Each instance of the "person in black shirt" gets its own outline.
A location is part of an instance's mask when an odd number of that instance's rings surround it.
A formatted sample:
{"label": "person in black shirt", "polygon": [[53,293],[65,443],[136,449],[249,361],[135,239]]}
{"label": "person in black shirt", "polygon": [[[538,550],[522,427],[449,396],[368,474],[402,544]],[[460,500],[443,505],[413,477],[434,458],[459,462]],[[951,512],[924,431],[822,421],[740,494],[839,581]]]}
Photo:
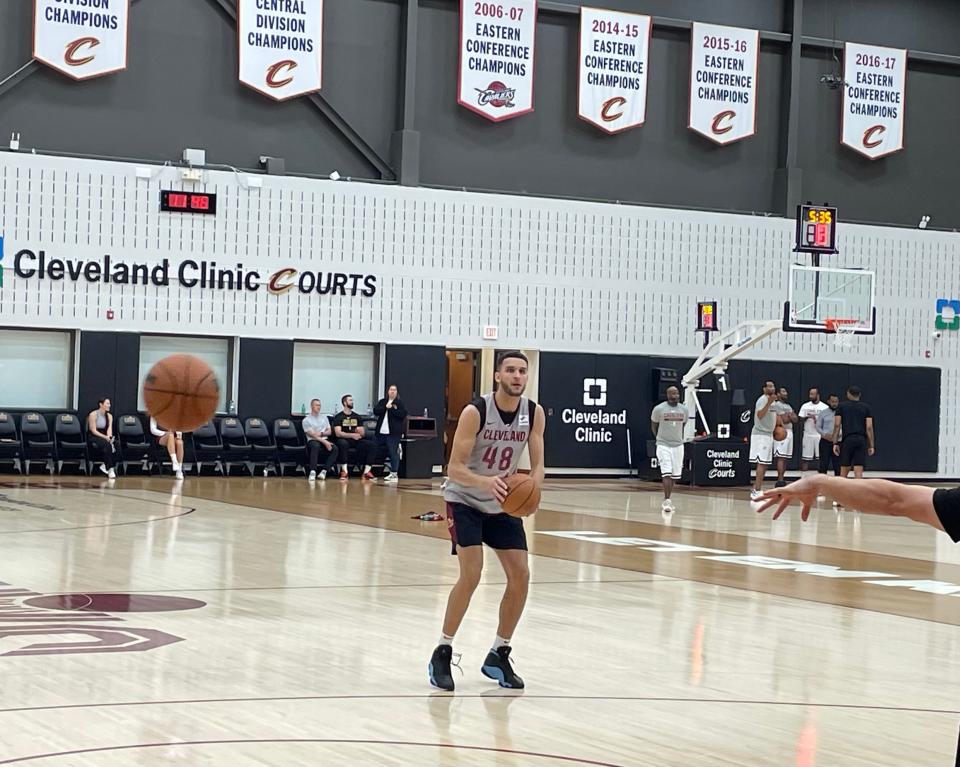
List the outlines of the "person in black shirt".
{"label": "person in black shirt", "polygon": [[400,442],[404,429],[407,412],[405,406],[398,396],[398,388],[395,384],[387,388],[386,396],[378,402],[374,408],[374,413],[377,417],[377,422],[375,434],[377,449],[384,445],[389,455],[389,472],[383,479],[387,482],[397,482],[400,462],[399,449]]}
{"label": "person in black shirt", "polygon": [[757,511],[762,512],[777,506],[773,518],[777,519],[793,502],[802,506],[801,519],[806,522],[818,496],[830,497],[841,506],[853,507],[865,513],[908,518],[946,532],[955,543],[960,542],[960,488],[943,489],[914,485],[906,485],[886,480],[874,479],[851,482],[838,477],[815,475],[801,479],[783,488],[777,488],[767,492],[758,500],[764,501]]}
{"label": "person in black shirt", "polygon": [[[840,457],[840,467],[841,477],[847,477],[852,466],[856,479],[862,478],[866,457],[874,455],[874,436],[872,412],[870,406],[860,400],[861,392],[858,386],[850,386],[847,391],[847,400],[838,406],[834,421],[834,430],[832,440],[834,444],[833,453]],[[842,430],[842,441],[839,439]]]}
{"label": "person in black shirt", "polygon": [[340,475],[341,480],[348,480],[348,450],[352,447],[356,452],[356,464],[364,466],[363,475],[364,479],[374,479],[369,461],[374,449],[374,442],[366,437],[361,417],[353,410],[354,401],[352,395],[347,394],[340,399],[343,407],[341,412],[335,415],[331,421],[338,451],[339,460],[341,468]]}

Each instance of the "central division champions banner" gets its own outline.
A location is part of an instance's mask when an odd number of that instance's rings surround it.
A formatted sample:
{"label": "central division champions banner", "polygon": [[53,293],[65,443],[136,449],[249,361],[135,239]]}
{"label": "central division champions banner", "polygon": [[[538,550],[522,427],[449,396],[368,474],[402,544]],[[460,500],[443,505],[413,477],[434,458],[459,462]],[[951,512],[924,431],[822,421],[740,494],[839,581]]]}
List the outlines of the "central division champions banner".
{"label": "central division champions banner", "polygon": [[611,135],[644,124],[646,111],[649,49],[651,30],[651,20],[649,16],[583,7],[581,11],[578,92],[578,116]]}
{"label": "central division champions banner", "polygon": [[903,150],[906,67],[907,50],[850,43],[846,43],[844,57],[844,95],[842,109],[842,144],[872,159],[876,159]]}
{"label": "central division champions banner", "polygon": [[756,101],[759,52],[759,31],[694,22],[692,31],[689,128],[716,143],[724,145],[752,136],[756,131]]}
{"label": "central division champions banner", "polygon": [[239,78],[242,83],[276,100],[284,100],[321,90],[322,60],[323,0],[238,0],[239,53]]}
{"label": "central division champions banner", "polygon": [[533,90],[535,35],[537,8],[536,0],[502,0],[498,2],[481,2],[477,0],[460,0],[460,54],[458,96],[458,104],[495,122],[510,119],[533,111]]}
{"label": "central division champions banner", "polygon": [[34,0],[34,25],[33,58],[77,80],[92,78],[125,69],[127,64],[127,32],[129,0],[101,0],[97,2],[66,4],[58,0]]}

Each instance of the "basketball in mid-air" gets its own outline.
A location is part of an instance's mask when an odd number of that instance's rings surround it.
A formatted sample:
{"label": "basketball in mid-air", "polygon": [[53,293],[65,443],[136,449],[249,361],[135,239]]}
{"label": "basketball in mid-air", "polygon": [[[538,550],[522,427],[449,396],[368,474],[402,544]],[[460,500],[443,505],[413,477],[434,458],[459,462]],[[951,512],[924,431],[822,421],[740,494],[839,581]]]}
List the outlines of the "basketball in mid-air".
{"label": "basketball in mid-air", "polygon": [[528,474],[515,474],[505,479],[509,489],[506,498],[501,505],[505,512],[515,517],[524,517],[532,515],[538,508],[541,498],[541,491],[535,481]]}
{"label": "basketball in mid-air", "polygon": [[787,435],[787,431],[783,426],[778,424],[774,429],[773,434],[773,439],[778,442],[786,439]]}
{"label": "basketball in mid-air", "polygon": [[147,412],[164,428],[171,431],[192,431],[211,420],[218,404],[220,391],[219,384],[213,371],[208,364],[199,358],[188,354],[174,354],[156,362],[147,374],[143,383],[143,394]]}

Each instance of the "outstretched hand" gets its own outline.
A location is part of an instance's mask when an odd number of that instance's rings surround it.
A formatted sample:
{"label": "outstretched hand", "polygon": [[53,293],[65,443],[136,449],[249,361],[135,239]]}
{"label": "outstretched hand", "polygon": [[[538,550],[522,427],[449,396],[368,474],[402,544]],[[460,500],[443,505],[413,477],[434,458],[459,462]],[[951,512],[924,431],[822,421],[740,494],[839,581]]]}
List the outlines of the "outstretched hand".
{"label": "outstretched hand", "polygon": [[807,522],[812,507],[816,501],[818,493],[817,483],[818,477],[814,476],[802,479],[786,486],[765,492],[758,500],[763,503],[756,511],[761,513],[775,506],[777,507],[773,515],[774,520],[778,519],[791,504],[796,503],[802,506],[801,519]]}

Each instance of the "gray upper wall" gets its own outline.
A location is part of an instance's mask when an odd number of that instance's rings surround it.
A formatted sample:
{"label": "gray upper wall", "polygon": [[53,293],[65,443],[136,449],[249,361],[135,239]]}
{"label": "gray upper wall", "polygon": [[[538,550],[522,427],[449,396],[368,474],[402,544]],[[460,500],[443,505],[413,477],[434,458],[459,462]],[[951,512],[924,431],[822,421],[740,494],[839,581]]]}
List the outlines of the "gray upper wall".
{"label": "gray upper wall", "polygon": [[[96,156],[176,161],[185,146],[204,147],[210,162],[256,169],[260,155],[283,156],[288,172],[325,175],[336,168],[342,175],[379,180],[393,175],[379,171],[376,157],[398,172],[397,131],[405,128],[420,135],[403,156],[421,184],[782,215],[800,198],[839,204],[842,219],[912,226],[926,213],[935,227],[960,228],[960,211],[953,201],[953,180],[960,156],[954,142],[960,119],[960,61],[909,62],[904,152],[872,162],[839,145],[840,94],[820,86],[819,76],[835,68],[830,50],[813,44],[804,45],[795,80],[791,80],[791,44],[783,39],[762,42],[756,137],[720,148],[687,130],[689,34],[685,29],[656,26],[652,40],[647,124],[614,137],[603,134],[576,117],[578,15],[542,2],[537,37],[535,113],[496,125],[456,105],[458,6],[457,0],[418,0],[411,120],[403,124],[405,10],[408,0],[326,0],[323,107],[306,99],[277,104],[236,81],[236,28],[222,5],[232,6],[235,0],[132,0],[129,68],[124,72],[78,84],[40,65],[18,83],[2,81],[30,59],[32,0],[4,0],[0,33],[0,144],[14,130],[21,132],[23,147]],[[803,35],[816,38],[850,40],[960,56],[960,2],[949,0],[606,0],[593,4],[674,19],[690,19],[790,33],[796,3],[801,3]],[[799,130],[788,136],[790,88],[799,96]],[[346,133],[330,117],[330,108],[350,127]],[[791,195],[782,182],[787,175],[793,182]],[[572,10],[581,0],[566,0]]]}

